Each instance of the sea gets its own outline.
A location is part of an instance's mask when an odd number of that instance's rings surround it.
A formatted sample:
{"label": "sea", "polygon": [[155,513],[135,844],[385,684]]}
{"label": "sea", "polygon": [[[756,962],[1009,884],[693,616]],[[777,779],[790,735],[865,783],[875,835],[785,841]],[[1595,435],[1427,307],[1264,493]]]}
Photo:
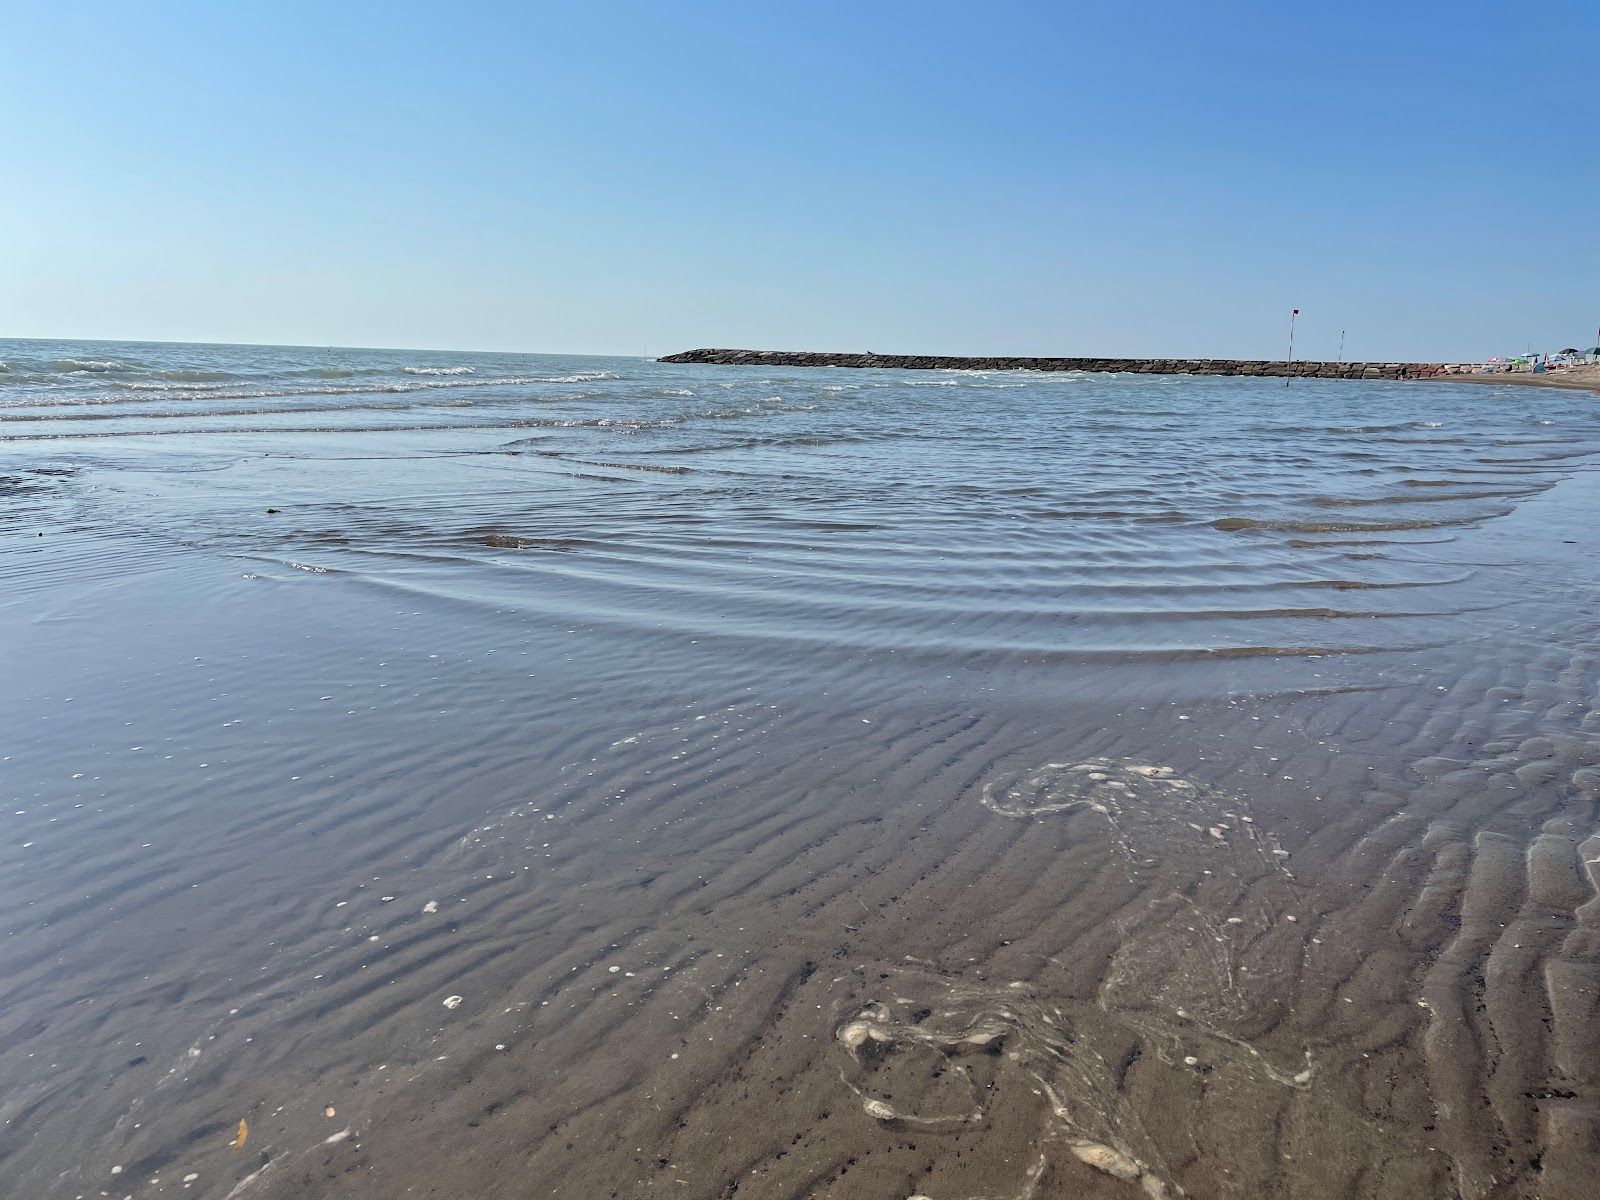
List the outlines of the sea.
{"label": "sea", "polygon": [[1583,391],[1459,383],[674,365],[636,357],[0,339],[0,1193],[8,1197],[823,1196],[1532,1195],[1594,1177],[1600,1133],[1600,521],[1600,397]]}

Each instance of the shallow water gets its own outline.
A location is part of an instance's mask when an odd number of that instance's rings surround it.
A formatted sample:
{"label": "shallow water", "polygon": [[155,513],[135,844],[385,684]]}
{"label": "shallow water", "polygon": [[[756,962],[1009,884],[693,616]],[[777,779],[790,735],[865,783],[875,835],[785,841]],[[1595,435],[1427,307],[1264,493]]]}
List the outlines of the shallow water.
{"label": "shallow water", "polygon": [[1,787],[0,1178],[8,1196],[603,1195],[766,1196],[1577,1195],[1596,1166],[1599,741],[1594,476],[1600,409],[1588,393],[1425,383],[713,368],[612,359],[366,350],[0,342]]}

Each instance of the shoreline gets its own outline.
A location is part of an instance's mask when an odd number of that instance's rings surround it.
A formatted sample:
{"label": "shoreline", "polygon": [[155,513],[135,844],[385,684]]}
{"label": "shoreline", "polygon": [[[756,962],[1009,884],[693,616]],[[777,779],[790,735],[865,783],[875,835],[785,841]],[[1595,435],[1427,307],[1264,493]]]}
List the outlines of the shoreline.
{"label": "shoreline", "polygon": [[1600,393],[1600,365],[1591,364],[1557,371],[1536,372],[1526,371],[1519,372],[1473,373],[1448,376],[1454,382],[1467,382],[1479,384],[1502,384],[1518,386],[1551,387],[1572,390],[1584,390]]}

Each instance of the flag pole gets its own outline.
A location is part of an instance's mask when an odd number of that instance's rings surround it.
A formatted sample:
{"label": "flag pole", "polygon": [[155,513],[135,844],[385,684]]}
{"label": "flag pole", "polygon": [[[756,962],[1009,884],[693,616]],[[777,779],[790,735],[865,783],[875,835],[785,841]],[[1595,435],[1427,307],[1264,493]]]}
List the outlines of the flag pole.
{"label": "flag pole", "polygon": [[1290,384],[1291,376],[1289,372],[1292,367],[1293,355],[1293,347],[1295,320],[1300,312],[1296,307],[1292,312],[1289,332],[1288,355],[1286,362],[1286,370],[1285,383],[1286,389]]}

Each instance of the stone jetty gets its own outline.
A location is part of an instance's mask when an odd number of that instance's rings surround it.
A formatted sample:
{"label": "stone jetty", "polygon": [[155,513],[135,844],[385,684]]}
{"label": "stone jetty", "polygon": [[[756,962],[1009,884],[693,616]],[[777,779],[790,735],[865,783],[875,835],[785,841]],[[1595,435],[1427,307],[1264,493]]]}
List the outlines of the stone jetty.
{"label": "stone jetty", "polygon": [[1007,370],[1105,372],[1122,373],[1370,379],[1411,379],[1472,372],[1481,369],[1471,365],[1430,363],[1300,362],[1212,359],[1041,358],[936,356],[711,349],[697,349],[659,358],[660,362],[771,367],[830,367],[935,370]]}

